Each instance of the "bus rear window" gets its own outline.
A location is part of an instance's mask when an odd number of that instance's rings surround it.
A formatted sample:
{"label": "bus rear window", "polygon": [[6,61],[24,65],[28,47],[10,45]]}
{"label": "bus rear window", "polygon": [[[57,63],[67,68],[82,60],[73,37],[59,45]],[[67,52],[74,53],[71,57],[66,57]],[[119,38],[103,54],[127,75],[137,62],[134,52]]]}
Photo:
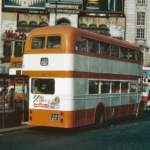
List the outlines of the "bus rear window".
{"label": "bus rear window", "polygon": [[22,67],[22,62],[13,62],[12,65],[12,67]]}
{"label": "bus rear window", "polygon": [[31,92],[34,94],[54,94],[55,84],[55,83],[54,79],[32,79],[31,84]]}
{"label": "bus rear window", "polygon": [[61,47],[61,37],[59,36],[49,36],[47,40],[47,48],[57,48]]}
{"label": "bus rear window", "polygon": [[43,49],[45,45],[45,37],[35,37],[32,39],[32,43],[31,48],[34,49]]}

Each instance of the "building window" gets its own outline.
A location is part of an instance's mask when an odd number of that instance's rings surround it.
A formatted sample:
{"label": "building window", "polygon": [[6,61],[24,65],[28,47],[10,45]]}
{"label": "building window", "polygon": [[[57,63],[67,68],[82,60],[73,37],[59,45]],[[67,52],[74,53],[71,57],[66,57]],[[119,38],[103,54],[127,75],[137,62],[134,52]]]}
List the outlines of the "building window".
{"label": "building window", "polygon": [[145,35],[145,29],[137,29],[137,38],[140,39],[144,39]]}
{"label": "building window", "polygon": [[89,28],[97,28],[97,26],[95,25],[90,25]]}
{"label": "building window", "polygon": [[15,57],[22,57],[22,42],[17,42],[15,48]]}
{"label": "building window", "polygon": [[38,25],[37,22],[32,22],[28,25],[33,26],[37,26]]}
{"label": "building window", "polygon": [[78,27],[82,29],[86,28],[88,27],[84,24],[82,24]]}
{"label": "building window", "polygon": [[145,4],[145,0],[137,0],[137,3],[140,4]]}
{"label": "building window", "polygon": [[106,30],[104,29],[108,30],[107,29],[106,25],[100,25],[99,28],[100,29],[104,30],[102,29]]}
{"label": "building window", "polygon": [[70,22],[69,21],[65,19],[60,19],[62,20],[57,21],[57,25],[70,26]]}
{"label": "building window", "polygon": [[137,25],[145,25],[145,12],[138,12],[137,15]]}
{"label": "building window", "polygon": [[43,27],[48,26],[48,24],[44,22],[43,22],[39,24],[41,25],[39,26]]}
{"label": "building window", "polygon": [[21,25],[27,25],[27,22],[23,21],[22,21],[18,24]]}
{"label": "building window", "polygon": [[5,42],[4,51],[4,57],[6,58],[10,58],[11,56],[11,41],[7,41]]}
{"label": "building window", "polygon": [[115,6],[116,8],[116,1],[114,0],[108,0],[108,10],[116,11],[114,10],[116,10]]}

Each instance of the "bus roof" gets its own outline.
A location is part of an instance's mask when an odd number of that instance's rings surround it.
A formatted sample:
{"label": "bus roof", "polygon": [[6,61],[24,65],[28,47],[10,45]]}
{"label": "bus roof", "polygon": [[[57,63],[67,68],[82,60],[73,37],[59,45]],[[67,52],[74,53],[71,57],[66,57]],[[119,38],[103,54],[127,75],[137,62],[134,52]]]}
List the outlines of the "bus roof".
{"label": "bus roof", "polygon": [[[130,43],[126,41],[123,41],[113,38],[98,34],[88,31],[81,29],[68,26],[61,26],[57,25],[59,26],[52,26],[37,28],[31,31],[28,36],[26,42],[25,49],[25,53],[30,49],[29,44],[30,39],[34,36],[55,35],[61,35],[63,36],[63,40],[70,49],[71,47],[71,49],[75,47],[76,40],[81,36],[87,38],[88,38],[99,41],[107,43],[116,45],[127,48],[139,51],[141,51],[140,46],[133,44]],[[69,41],[71,42],[66,42]]]}

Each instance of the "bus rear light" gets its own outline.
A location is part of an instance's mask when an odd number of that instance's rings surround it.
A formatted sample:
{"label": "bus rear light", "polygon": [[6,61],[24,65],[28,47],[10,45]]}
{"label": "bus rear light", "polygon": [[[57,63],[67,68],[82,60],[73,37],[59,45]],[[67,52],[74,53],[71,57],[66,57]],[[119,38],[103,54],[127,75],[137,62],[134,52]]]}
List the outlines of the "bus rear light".
{"label": "bus rear light", "polygon": [[63,112],[61,112],[61,116],[63,116]]}
{"label": "bus rear light", "polygon": [[30,114],[32,114],[32,110],[30,110]]}
{"label": "bus rear light", "polygon": [[30,121],[32,121],[32,116],[30,116]]}
{"label": "bus rear light", "polygon": [[63,120],[62,117],[60,122],[63,123]]}

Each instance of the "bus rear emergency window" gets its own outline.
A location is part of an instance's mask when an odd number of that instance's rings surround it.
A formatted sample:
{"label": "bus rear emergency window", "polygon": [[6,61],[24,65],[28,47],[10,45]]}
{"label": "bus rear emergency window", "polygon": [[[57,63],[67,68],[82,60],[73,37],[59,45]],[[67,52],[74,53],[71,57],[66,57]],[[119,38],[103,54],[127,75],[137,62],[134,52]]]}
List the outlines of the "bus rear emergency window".
{"label": "bus rear emergency window", "polygon": [[34,49],[43,49],[45,46],[45,37],[35,37],[32,39],[32,43],[31,48]]}
{"label": "bus rear emergency window", "polygon": [[31,92],[34,94],[54,94],[55,84],[55,83],[54,79],[32,79],[31,86]]}
{"label": "bus rear emergency window", "polygon": [[57,48],[61,47],[61,37],[59,36],[49,36],[47,40],[47,48]]}

